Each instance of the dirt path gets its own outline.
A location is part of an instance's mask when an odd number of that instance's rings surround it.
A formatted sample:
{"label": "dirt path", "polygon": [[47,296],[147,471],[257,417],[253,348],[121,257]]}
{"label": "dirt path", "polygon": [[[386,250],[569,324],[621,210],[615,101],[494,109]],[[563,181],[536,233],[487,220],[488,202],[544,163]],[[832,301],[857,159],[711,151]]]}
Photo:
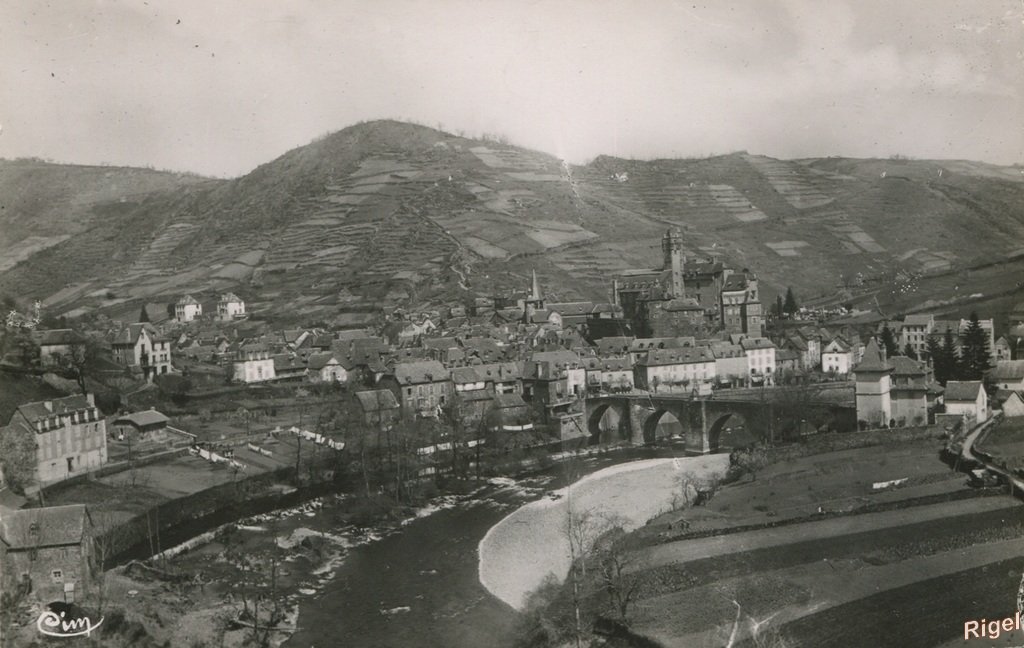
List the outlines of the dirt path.
{"label": "dirt path", "polygon": [[648,569],[668,564],[677,564],[712,557],[790,544],[911,524],[953,516],[1017,507],[1021,503],[1009,497],[992,497],[957,501],[898,510],[847,516],[754,531],[680,541],[637,550],[634,570]]}

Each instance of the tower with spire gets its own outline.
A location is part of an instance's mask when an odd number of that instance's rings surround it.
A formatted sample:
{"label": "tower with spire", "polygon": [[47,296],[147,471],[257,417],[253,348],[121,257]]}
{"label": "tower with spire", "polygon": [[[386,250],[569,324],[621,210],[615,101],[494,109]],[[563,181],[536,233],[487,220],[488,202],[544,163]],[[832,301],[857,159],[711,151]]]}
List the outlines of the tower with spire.
{"label": "tower with spire", "polygon": [[892,365],[886,357],[885,351],[873,337],[866,346],[860,363],[854,367],[857,417],[872,426],[886,426],[892,418],[891,383]]}
{"label": "tower with spire", "polygon": [[544,310],[544,300],[541,292],[535,269],[532,273],[531,289],[529,297],[524,302],[524,321],[529,324],[532,320],[533,316],[537,311]]}

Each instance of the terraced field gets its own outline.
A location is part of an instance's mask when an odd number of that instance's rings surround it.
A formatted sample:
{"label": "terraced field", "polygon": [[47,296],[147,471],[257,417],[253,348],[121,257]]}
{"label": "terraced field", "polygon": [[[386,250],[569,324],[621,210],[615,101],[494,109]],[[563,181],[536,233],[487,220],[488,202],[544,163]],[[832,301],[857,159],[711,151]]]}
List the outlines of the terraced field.
{"label": "terraced field", "polygon": [[[552,156],[490,141],[472,140],[418,126],[385,121],[357,125],[298,148],[238,179],[220,182],[137,173],[140,189],[130,194],[117,177],[101,178],[91,169],[81,196],[57,181],[57,204],[90,210],[81,227],[54,232],[51,221],[65,219],[57,207],[39,224],[27,208],[48,202],[22,198],[25,179],[45,179],[34,166],[7,177],[0,165],[0,198],[19,206],[20,221],[7,214],[0,242],[24,241],[24,250],[11,257],[0,252],[0,292],[41,300],[57,313],[107,308],[107,289],[119,299],[172,300],[184,292],[212,293],[227,289],[245,291],[247,300],[286,313],[310,308],[334,316],[338,307],[376,309],[401,300],[448,299],[485,284],[490,290],[535,266],[549,290],[593,300],[608,296],[608,275],[625,269],[661,266],[660,238],[667,228],[680,228],[687,257],[720,257],[726,264],[758,273],[766,299],[790,286],[805,300],[852,300],[892,293],[903,309],[929,303],[922,286],[909,303],[903,278],[940,277],[952,270],[986,264],[1024,250],[1024,178],[1019,169],[957,161],[859,160],[836,158],[784,161],[741,153],[698,159],[637,161],[602,156],[576,168]],[[114,202],[82,204],[105,196]],[[147,193],[146,187],[174,189]],[[71,239],[52,238],[70,231]]]}

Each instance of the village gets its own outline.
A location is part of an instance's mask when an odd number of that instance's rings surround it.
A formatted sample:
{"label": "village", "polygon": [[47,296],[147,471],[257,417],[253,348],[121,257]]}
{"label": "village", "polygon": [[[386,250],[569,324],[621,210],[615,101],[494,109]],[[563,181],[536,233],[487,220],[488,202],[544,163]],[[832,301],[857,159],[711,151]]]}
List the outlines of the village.
{"label": "village", "polygon": [[[614,396],[715,400],[737,395],[827,390],[856,410],[856,424],[845,429],[875,430],[946,423],[969,427],[983,423],[995,409],[1008,417],[1024,415],[1023,311],[998,336],[991,319],[940,320],[930,315],[912,315],[859,327],[822,322],[797,305],[791,292],[765,310],[753,272],[734,271],[713,260],[685,260],[677,230],[664,234],[662,266],[614,276],[609,303],[548,301],[536,272],[520,293],[388,314],[379,327],[335,330],[319,327],[274,330],[235,294],[182,296],[165,308],[143,305],[136,321],[49,328],[37,305],[26,313],[12,309],[6,320],[4,371],[20,380],[40,381],[54,396],[15,404],[0,432],[3,479],[0,491],[0,568],[8,597],[74,601],[86,596],[103,561],[97,561],[93,537],[144,514],[149,525],[149,508],[255,475],[289,476],[294,484],[332,481],[353,492],[386,493],[400,501],[474,476],[504,474],[568,449],[618,445],[684,442],[687,422],[664,414],[649,435],[614,434],[619,422],[607,414],[588,417],[587,403]],[[163,489],[156,500],[127,503],[96,494],[90,484],[122,484],[140,473],[149,489]],[[725,430],[720,451],[748,448],[767,443],[740,424]],[[803,421],[782,432],[783,439],[839,429],[834,422],[816,426]]]}

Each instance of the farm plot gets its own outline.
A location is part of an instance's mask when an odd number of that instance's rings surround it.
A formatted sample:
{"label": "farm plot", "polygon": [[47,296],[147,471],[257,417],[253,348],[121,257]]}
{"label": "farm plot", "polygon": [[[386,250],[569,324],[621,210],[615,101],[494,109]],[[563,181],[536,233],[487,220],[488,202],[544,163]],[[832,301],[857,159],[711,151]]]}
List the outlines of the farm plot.
{"label": "farm plot", "polygon": [[717,203],[730,213],[732,217],[741,222],[754,222],[767,219],[767,215],[753,205],[745,196],[730,185],[718,185],[714,184],[707,186],[709,192]]}
{"label": "farm plot", "polygon": [[798,249],[809,246],[808,242],[797,240],[791,241],[767,242],[764,244],[781,256],[787,256],[791,257],[796,256],[800,256]]}
{"label": "farm plot", "polygon": [[796,209],[807,209],[827,205],[833,202],[834,198],[829,197],[817,190],[792,164],[777,160],[748,155],[744,158],[756,169],[760,172],[776,191],[780,194]]}
{"label": "farm plot", "polygon": [[[195,229],[194,225],[187,223],[177,223],[167,227],[150,243],[125,275],[129,277],[136,278],[144,275],[165,274],[166,268],[173,265],[171,255],[174,249],[184,241]],[[121,283],[126,283],[130,279],[124,279]]]}

